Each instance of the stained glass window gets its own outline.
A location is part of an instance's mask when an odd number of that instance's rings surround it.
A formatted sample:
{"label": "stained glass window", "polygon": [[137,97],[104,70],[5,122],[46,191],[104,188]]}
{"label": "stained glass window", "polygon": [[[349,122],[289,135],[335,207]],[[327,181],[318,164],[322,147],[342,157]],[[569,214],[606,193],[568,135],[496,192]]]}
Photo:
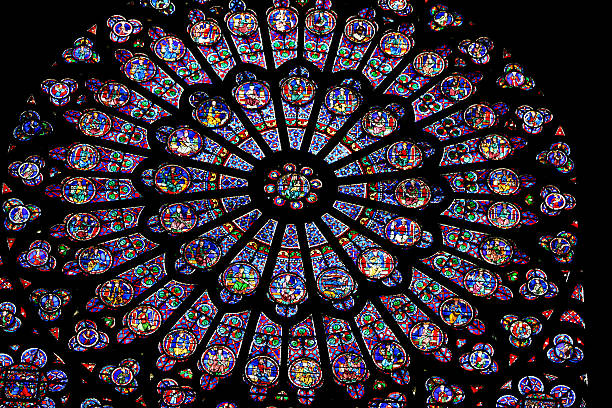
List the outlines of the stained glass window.
{"label": "stained glass window", "polygon": [[11,119],[6,170],[1,179],[2,231],[7,246],[0,253],[0,408],[61,407],[102,408],[129,406],[247,408],[351,406],[372,408],[443,407],[587,407],[586,324],[578,208],[576,139],[544,94],[538,76],[503,43],[480,30],[460,2],[400,0],[141,0],[121,5],[59,46],[56,60]]}

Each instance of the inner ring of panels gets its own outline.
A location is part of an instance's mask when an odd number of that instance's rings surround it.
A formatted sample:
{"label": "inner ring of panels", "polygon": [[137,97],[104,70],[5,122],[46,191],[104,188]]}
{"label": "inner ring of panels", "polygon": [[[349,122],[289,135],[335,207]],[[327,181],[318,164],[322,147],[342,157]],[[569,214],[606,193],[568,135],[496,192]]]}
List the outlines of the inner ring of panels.
{"label": "inner ring of panels", "polygon": [[[276,1],[263,5],[239,1],[178,3],[153,1],[99,23],[67,49],[16,130],[17,154],[40,140],[45,147],[8,165],[12,183],[22,183],[27,194],[5,206],[7,230],[20,231],[45,216],[43,235],[20,239],[13,248],[25,280],[43,284],[28,296],[36,314],[49,326],[66,325],[59,337],[71,353],[84,353],[95,380],[138,402],[158,400],[163,407],[182,406],[202,398],[215,404],[324,404],[324,400],[360,400],[400,407],[417,397],[436,407],[479,402],[479,395],[453,384],[480,384],[484,378],[506,379],[500,354],[519,354],[542,329],[544,318],[530,311],[528,301],[553,298],[560,291],[541,265],[572,262],[575,234],[554,227],[555,216],[572,210],[576,199],[555,185],[537,185],[531,167],[538,161],[565,175],[574,169],[566,143],[527,145],[539,133],[553,134],[552,115],[534,94],[535,80],[489,39],[475,34],[459,13],[441,5],[412,4],[404,0],[382,0],[362,7],[335,7],[331,1]],[[525,376],[507,406],[526,404],[540,387],[539,378]],[[570,387],[559,385],[543,397],[569,408],[577,397]],[[553,229],[535,238],[535,225],[547,216]],[[553,344],[573,344],[572,335],[565,334]],[[516,286],[514,274],[523,274],[524,285]],[[64,389],[45,377],[51,391]]]}

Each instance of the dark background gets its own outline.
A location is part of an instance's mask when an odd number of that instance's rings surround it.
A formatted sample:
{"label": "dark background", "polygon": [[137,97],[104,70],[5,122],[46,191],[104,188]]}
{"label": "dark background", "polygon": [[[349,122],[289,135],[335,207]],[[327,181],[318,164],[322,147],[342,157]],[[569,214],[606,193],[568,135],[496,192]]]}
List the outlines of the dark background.
{"label": "dark background", "polygon": [[[602,108],[610,105],[604,70],[607,65],[604,38],[594,30],[606,16],[608,12],[589,2],[570,3],[547,0],[466,0],[450,2],[461,6],[466,18],[474,21],[482,33],[510,50],[514,61],[523,63],[546,97],[549,107],[558,118],[564,118],[564,126],[576,155],[578,183],[582,191],[578,199],[581,216],[581,247],[587,288],[586,299],[593,310],[587,318],[589,330],[590,352],[603,351],[609,341],[592,327],[605,327],[609,308],[602,299],[609,297],[601,280],[609,281],[611,267],[603,261],[609,252],[602,236],[609,225],[605,211],[605,196],[610,189],[608,159],[609,143],[610,132],[604,128],[603,122],[606,117]],[[0,32],[2,39],[2,99],[3,111],[0,115],[0,138],[7,138],[15,125],[17,117],[30,90],[37,90],[48,68],[75,39],[92,25],[100,15],[112,15],[115,7],[126,2],[115,0],[93,1],[62,0],[58,1],[36,1],[14,1],[9,5],[3,4],[3,14]],[[591,406],[598,406],[597,396],[605,391],[604,379],[591,374]],[[603,308],[604,312],[594,308]]]}

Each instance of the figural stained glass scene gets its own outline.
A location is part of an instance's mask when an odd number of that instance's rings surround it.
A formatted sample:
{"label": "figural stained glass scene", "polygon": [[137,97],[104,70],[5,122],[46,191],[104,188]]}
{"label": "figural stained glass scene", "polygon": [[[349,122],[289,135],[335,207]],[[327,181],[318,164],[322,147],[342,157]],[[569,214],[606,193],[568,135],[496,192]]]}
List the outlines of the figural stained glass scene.
{"label": "figural stained glass scene", "polygon": [[537,77],[502,44],[482,34],[457,2],[409,0],[334,1],[330,0],[139,0],[122,7],[58,47],[58,59],[14,117],[14,131],[5,138],[9,162],[1,182],[3,249],[0,265],[0,408],[96,408],[145,407],[278,408],[313,407],[406,408],[411,407],[586,408],[584,287],[576,264],[580,256],[573,140],[539,88]]}

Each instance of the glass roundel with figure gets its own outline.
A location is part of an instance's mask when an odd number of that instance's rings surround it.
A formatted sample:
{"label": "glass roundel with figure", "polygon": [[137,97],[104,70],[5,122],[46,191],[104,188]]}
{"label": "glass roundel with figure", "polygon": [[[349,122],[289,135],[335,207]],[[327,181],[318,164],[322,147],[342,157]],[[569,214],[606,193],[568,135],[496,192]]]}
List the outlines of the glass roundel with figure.
{"label": "glass roundel with figure", "polygon": [[0,335],[10,340],[0,352],[0,408],[158,406],[163,408],[197,406],[222,408],[324,406],[393,407],[584,407],[583,286],[576,271],[577,228],[573,145],[527,69],[503,45],[480,33],[458,5],[406,0],[336,1],[328,0],[143,0],[116,10],[64,45],[56,63],[15,117],[0,200],[8,246],[0,261]]}

